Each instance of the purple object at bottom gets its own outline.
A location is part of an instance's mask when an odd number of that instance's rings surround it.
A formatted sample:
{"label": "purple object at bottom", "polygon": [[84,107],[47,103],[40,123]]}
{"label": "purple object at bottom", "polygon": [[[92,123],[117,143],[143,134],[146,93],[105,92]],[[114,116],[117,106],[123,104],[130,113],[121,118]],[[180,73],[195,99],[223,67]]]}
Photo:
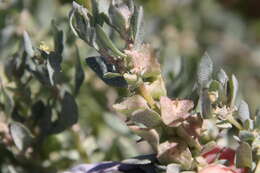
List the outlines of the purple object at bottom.
{"label": "purple object at bottom", "polygon": [[70,170],[62,173],[149,173],[157,173],[151,164],[147,165],[128,164],[119,162],[100,162],[102,163],[89,164],[85,164],[77,165]]}

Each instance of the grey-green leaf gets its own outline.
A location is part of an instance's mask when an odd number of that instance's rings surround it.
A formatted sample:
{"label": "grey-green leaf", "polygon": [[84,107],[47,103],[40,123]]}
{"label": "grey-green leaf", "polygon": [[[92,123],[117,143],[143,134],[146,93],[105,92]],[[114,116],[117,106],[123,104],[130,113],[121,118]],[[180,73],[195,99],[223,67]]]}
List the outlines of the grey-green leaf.
{"label": "grey-green leaf", "polygon": [[181,166],[178,164],[170,164],[168,165],[167,166],[166,173],[179,173],[181,169]]}
{"label": "grey-green leaf", "polygon": [[243,140],[241,141],[249,142],[253,141],[255,138],[255,136],[252,132],[244,130],[241,130],[239,133],[239,139]]}
{"label": "grey-green leaf", "polygon": [[69,19],[70,27],[74,34],[78,37],[79,37],[87,43],[88,45],[93,47],[97,49],[97,47],[95,41],[95,36],[96,36],[94,28],[92,27],[90,23],[90,19],[88,15],[88,10],[75,2],[73,2],[73,8],[70,12],[69,15]]}
{"label": "grey-green leaf", "polygon": [[225,86],[228,80],[228,77],[226,73],[223,69],[220,69],[220,70],[217,75],[217,78],[220,83],[224,86]]}
{"label": "grey-green leaf", "polygon": [[128,7],[132,14],[134,13],[134,0],[130,0],[126,1]]}
{"label": "grey-green leaf", "polygon": [[147,159],[143,159],[131,158],[132,159],[127,159],[122,161],[122,163],[127,164],[142,165],[151,164],[151,160]]}
{"label": "grey-green leaf", "polygon": [[241,142],[236,152],[236,167],[240,168],[244,168],[246,167],[251,168],[252,166],[252,152],[251,148],[249,144],[245,142]]}
{"label": "grey-green leaf", "polygon": [[142,110],[138,110],[134,112],[133,113],[131,117],[131,119],[133,122],[140,123],[144,125],[149,128],[155,127],[159,125],[162,121],[159,114],[156,112],[150,109],[146,109]]}
{"label": "grey-green leaf", "polygon": [[75,6],[79,5],[75,2],[73,2],[73,6],[73,8],[71,9],[69,13],[69,25],[71,29],[75,36],[79,37],[79,36],[76,30],[73,25],[73,19],[75,15],[75,11],[74,7],[75,8],[74,6]]}
{"label": "grey-green leaf", "polygon": [[218,81],[214,80],[210,83],[209,87],[209,91],[220,91],[220,89],[222,89],[221,85]]}
{"label": "grey-green leaf", "polygon": [[50,106],[48,106],[50,105],[46,106],[44,112],[43,111],[43,115],[39,120],[39,126],[41,130],[41,134],[44,135],[51,133],[52,124],[51,121],[52,123],[51,117],[52,119],[52,110]]}
{"label": "grey-green leaf", "polygon": [[75,75],[75,88],[74,92],[76,96],[77,95],[84,80],[85,76],[84,71],[81,64],[80,57],[78,49],[77,48],[76,55],[76,60]]}
{"label": "grey-green leaf", "polygon": [[67,127],[69,127],[76,123],[78,119],[78,108],[75,99],[70,93],[66,92],[63,98],[62,103],[62,107],[60,121]]}
{"label": "grey-green leaf", "polygon": [[233,74],[232,77],[230,81],[229,82],[229,94],[228,92],[229,99],[229,103],[230,107],[234,107],[236,99],[237,98],[239,85],[237,80],[235,76]]}
{"label": "grey-green leaf", "polygon": [[9,127],[11,135],[16,146],[20,151],[22,151],[26,149],[30,146],[33,140],[33,137],[29,130],[25,126],[20,123],[13,122],[15,123],[11,123]]}
{"label": "grey-green leaf", "polygon": [[92,5],[91,9],[92,7],[92,12],[94,19],[94,23],[98,23],[99,21],[99,15],[100,17],[99,13],[100,15],[99,10],[99,4],[98,0],[91,0],[91,5]]}
{"label": "grey-green leaf", "polygon": [[216,124],[217,127],[221,129],[225,129],[232,128],[232,124],[230,124],[230,122],[226,120],[218,120]]}
{"label": "grey-green leaf", "polygon": [[135,7],[135,11],[132,18],[132,28],[134,43],[134,48],[137,49],[140,47],[143,41],[144,37],[144,32],[145,34],[144,27],[144,15],[143,8],[142,6],[137,9],[137,7]]}
{"label": "grey-green leaf", "polygon": [[109,8],[109,15],[113,26],[116,27],[117,30],[121,33],[125,31],[127,22],[123,15],[122,14],[119,10],[119,9],[115,7],[115,5],[111,3],[110,7]]}
{"label": "grey-green leaf", "polygon": [[56,25],[54,20],[52,20],[52,30],[54,37],[54,42],[55,52],[60,53],[58,54],[62,54],[63,48],[64,48],[63,43],[63,31],[58,29]]}
{"label": "grey-green leaf", "polygon": [[205,118],[210,118],[212,115],[212,109],[211,102],[209,98],[208,89],[204,89],[202,92],[201,97],[200,95],[201,110],[202,116]]}
{"label": "grey-green leaf", "polygon": [[248,104],[243,100],[241,100],[238,110],[238,117],[244,125],[245,127],[246,120],[249,120],[250,118],[250,114]]}
{"label": "grey-green leaf", "polygon": [[3,95],[4,103],[5,103],[4,105],[5,111],[7,115],[11,115],[14,107],[14,103],[15,104],[13,99],[9,94],[4,88],[5,87],[1,86],[1,90]]}
{"label": "grey-green leaf", "polygon": [[212,91],[217,92],[216,99],[225,103],[226,99],[226,89],[225,87],[227,86],[223,86],[219,81],[215,80],[214,80],[210,83],[209,88],[210,93]]}
{"label": "grey-green leaf", "polygon": [[76,102],[74,98],[70,93],[66,92],[61,102],[62,108],[58,118],[53,124],[52,134],[53,133],[59,133],[65,130],[65,129],[70,127],[78,121],[78,108]]}
{"label": "grey-green leaf", "polygon": [[96,27],[96,31],[97,37],[100,43],[103,47],[104,49],[108,49],[112,51],[114,55],[118,56],[122,58],[122,57],[126,57],[126,55],[119,50],[114,44],[111,40],[103,30],[100,25],[97,25]]}
{"label": "grey-green leaf", "polygon": [[198,82],[202,88],[206,88],[209,81],[211,80],[213,71],[213,63],[208,54],[209,53],[205,53],[200,62],[198,68],[197,74]]}
{"label": "grey-green leaf", "polygon": [[160,139],[158,132],[154,129],[144,128],[142,128],[138,126],[128,126],[132,132],[133,131],[136,134],[141,137],[149,143],[155,152],[158,152],[159,139]]}
{"label": "grey-green leaf", "polygon": [[254,125],[255,129],[258,129],[260,132],[260,112],[258,109],[255,116]]}
{"label": "grey-green leaf", "polygon": [[255,156],[256,154],[257,158],[260,158],[260,135],[256,137],[255,137],[254,141],[252,143],[252,147],[255,152],[256,150]]}
{"label": "grey-green leaf", "polygon": [[48,72],[51,85],[55,85],[57,82],[59,73],[61,72],[61,68],[62,56],[58,53],[54,52],[50,52],[49,56],[48,54],[47,64],[47,68]]}
{"label": "grey-green leaf", "polygon": [[34,50],[33,49],[31,40],[27,32],[25,30],[23,33],[23,42],[25,50],[25,51],[29,57],[33,57],[34,55]]}

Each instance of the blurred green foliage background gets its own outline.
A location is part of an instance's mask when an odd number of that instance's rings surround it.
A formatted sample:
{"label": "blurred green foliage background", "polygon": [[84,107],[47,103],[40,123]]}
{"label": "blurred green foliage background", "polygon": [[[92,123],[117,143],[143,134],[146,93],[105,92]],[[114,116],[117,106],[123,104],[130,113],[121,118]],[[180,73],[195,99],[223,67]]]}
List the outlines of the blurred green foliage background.
{"label": "blurred green foliage background", "polygon": [[[72,0],[0,0],[0,75],[3,81],[6,81],[6,85],[11,85],[4,77],[4,65],[8,58],[18,50],[23,31],[27,30],[36,48],[43,44],[53,50],[53,36],[51,30],[51,19],[55,20],[59,29],[63,30],[65,34],[65,46],[63,54],[64,60],[62,67],[65,77],[64,81],[70,86],[73,82],[70,77],[74,74],[74,65],[76,61],[76,44],[78,48],[85,73],[85,79],[77,99],[79,110],[79,119],[78,124],[58,135],[49,136],[39,150],[40,156],[39,161],[43,167],[49,168],[54,172],[67,169],[73,165],[80,163],[95,162],[106,160],[120,160],[138,155],[142,153],[150,153],[150,148],[144,143],[136,143],[137,137],[131,134],[124,124],[124,117],[115,113],[111,107],[118,97],[124,91],[108,87],[89,70],[85,64],[84,59],[89,56],[96,55],[95,51],[74,36],[70,30],[67,17],[71,6]],[[246,1],[240,0],[137,0],[135,1],[144,6],[146,22],[146,41],[158,50],[158,58],[161,63],[168,89],[168,96],[186,98],[190,96],[194,84],[197,64],[203,53],[207,51],[217,66],[224,68],[227,72],[235,74],[239,81],[241,89],[240,97],[244,98],[249,104],[252,112],[260,106],[260,13],[260,2],[256,0]],[[0,146],[0,172],[9,172],[13,165],[4,156],[8,154]],[[0,113],[0,121],[5,122],[5,117]],[[104,2],[109,0],[99,0]]]}

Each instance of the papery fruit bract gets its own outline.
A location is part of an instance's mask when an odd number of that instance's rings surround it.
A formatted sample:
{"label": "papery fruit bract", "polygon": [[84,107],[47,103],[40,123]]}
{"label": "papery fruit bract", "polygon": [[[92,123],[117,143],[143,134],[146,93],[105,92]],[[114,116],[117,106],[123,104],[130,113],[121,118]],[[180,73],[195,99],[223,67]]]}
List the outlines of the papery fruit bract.
{"label": "papery fruit bract", "polygon": [[218,164],[216,165],[210,165],[207,167],[206,167],[197,173],[236,173],[236,172],[232,170],[232,169],[222,165]]}
{"label": "papery fruit bract", "polygon": [[237,169],[233,167],[235,166],[229,167],[219,164],[214,164],[216,165],[210,165],[204,168],[197,173],[248,173],[248,168],[239,168]]}

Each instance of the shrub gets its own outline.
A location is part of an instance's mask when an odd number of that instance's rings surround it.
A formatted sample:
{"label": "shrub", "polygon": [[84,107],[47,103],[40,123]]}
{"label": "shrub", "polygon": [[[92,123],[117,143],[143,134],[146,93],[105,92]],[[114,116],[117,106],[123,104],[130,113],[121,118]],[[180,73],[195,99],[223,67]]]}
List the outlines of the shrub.
{"label": "shrub", "polygon": [[[144,16],[143,8],[136,5],[132,0],[126,1],[115,0],[110,3],[94,0],[85,2],[85,7],[75,2],[73,3],[66,26],[70,26],[71,31],[67,32],[59,26],[62,22],[51,21],[51,37],[53,37],[53,47],[43,43],[39,46],[33,43],[27,32],[23,32],[23,37],[14,55],[7,60],[3,68],[5,73],[1,74],[0,113],[2,117],[0,121],[0,150],[4,156],[0,161],[2,172],[56,172],[60,169],[67,169],[74,160],[81,162],[91,162],[95,151],[90,154],[86,153],[86,136],[82,136],[83,127],[75,124],[79,118],[80,108],[75,100],[81,96],[85,73],[81,64],[80,53],[74,46],[77,42],[71,32],[99,54],[86,58],[85,62],[101,81],[108,85],[104,90],[111,88],[116,88],[117,92],[113,91],[114,97],[119,97],[112,107],[117,113],[126,117],[125,123],[132,134],[123,126],[118,126],[122,122],[108,115],[102,116],[97,111],[112,111],[98,105],[108,102],[100,90],[91,86],[93,81],[88,81],[89,87],[83,91],[89,93],[92,110],[88,110],[93,117],[87,122],[94,137],[90,136],[92,143],[102,143],[107,153],[101,159],[112,160],[133,147],[129,145],[123,150],[119,147],[120,139],[116,137],[112,144],[105,139],[106,132],[101,138],[97,133],[104,133],[96,122],[102,123],[106,121],[117,131],[114,135],[123,135],[130,139],[135,135],[140,137],[137,142],[146,141],[152,148],[151,154],[139,156],[121,161],[113,161],[94,164],[82,164],[74,167],[68,172],[165,172],[169,173],[188,172],[205,172],[258,173],[260,169],[260,117],[258,112],[251,114],[247,103],[238,97],[239,83],[234,75],[228,76],[224,70],[215,68],[211,59],[207,53],[202,57],[196,71],[191,65],[191,75],[196,72],[196,81],[193,87],[191,77],[185,77],[186,83],[172,80],[178,84],[169,89],[165,84],[165,73],[161,68],[157,52],[151,45],[144,42]],[[185,90],[185,98],[170,98],[175,87]],[[75,56],[72,67],[66,61],[66,56]],[[72,138],[67,140],[65,133],[69,133]],[[180,73],[179,80],[184,79]],[[82,49],[88,48],[80,44]],[[5,45],[1,39],[1,46]],[[189,88],[193,88],[188,95]]]}

